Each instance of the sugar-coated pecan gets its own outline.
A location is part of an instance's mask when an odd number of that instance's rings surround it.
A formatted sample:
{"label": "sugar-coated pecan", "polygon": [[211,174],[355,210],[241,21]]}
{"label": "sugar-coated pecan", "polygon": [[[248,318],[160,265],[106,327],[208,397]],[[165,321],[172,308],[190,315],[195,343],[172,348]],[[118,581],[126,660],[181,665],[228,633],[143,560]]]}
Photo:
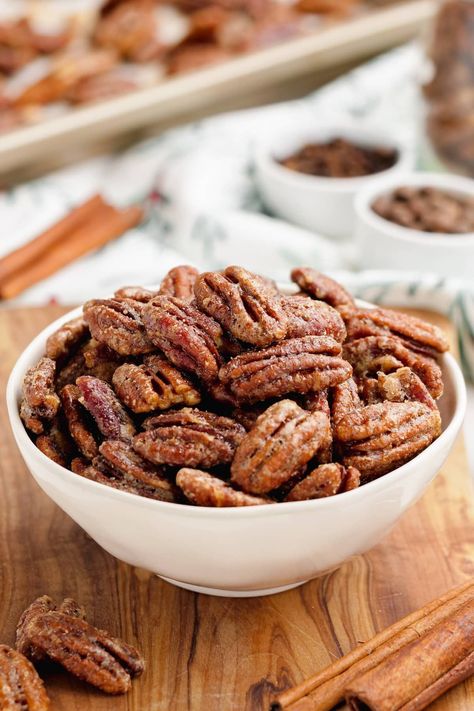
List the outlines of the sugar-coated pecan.
{"label": "sugar-coated pecan", "polygon": [[378,375],[377,385],[382,399],[394,402],[414,401],[423,403],[432,409],[437,409],[437,405],[424,384],[418,376],[409,368],[403,367],[388,375],[381,372]]}
{"label": "sugar-coated pecan", "polygon": [[126,412],[112,389],[105,381],[89,376],[81,376],[76,381],[81,394],[80,403],[89,411],[102,435],[109,439],[131,440],[135,432],[134,424]]}
{"label": "sugar-coated pecan", "polygon": [[360,472],[354,467],[346,467],[340,464],[334,463],[328,463],[320,465],[316,468],[301,481],[292,488],[286,497],[284,501],[299,501],[313,499],[323,498],[354,489],[360,485]]}
{"label": "sugar-coated pecan", "polygon": [[333,424],[335,423],[343,417],[361,406],[357,385],[352,377],[344,382],[335,386],[331,391],[331,411]]}
{"label": "sugar-coated pecan", "polygon": [[199,273],[197,269],[188,265],[180,265],[172,269],[166,274],[161,283],[159,291],[160,295],[172,296],[187,301],[192,301],[194,298],[194,285]]}
{"label": "sugar-coated pecan", "polygon": [[2,711],[48,711],[50,703],[42,681],[31,662],[20,652],[2,644],[0,648],[0,700]]}
{"label": "sugar-coated pecan", "polygon": [[325,302],[314,300],[305,296],[294,295],[281,297],[281,302],[288,318],[287,338],[296,338],[309,335],[326,336],[331,336],[337,341],[342,343],[347,335],[344,323],[338,311]]}
{"label": "sugar-coated pecan", "polygon": [[60,392],[60,396],[64,415],[69,432],[79,451],[86,459],[92,460],[98,453],[98,447],[90,416],[87,411],[81,403],[82,394],[80,389],[75,385],[70,384],[63,387]]}
{"label": "sugar-coated pecan", "polygon": [[219,372],[219,379],[236,395],[239,400],[252,402],[265,400],[291,393],[304,393],[317,390],[322,390],[342,382],[351,376],[352,369],[349,363],[340,357],[341,347],[339,343],[329,336],[307,336],[301,338],[289,339],[269,348],[248,352],[231,359]]}
{"label": "sugar-coated pecan", "polygon": [[88,326],[82,316],[80,316],[64,324],[56,331],[48,337],[46,344],[46,355],[53,360],[63,360],[71,356],[75,349],[84,341],[88,338],[90,334]]}
{"label": "sugar-coated pecan", "polygon": [[146,303],[159,294],[157,291],[150,290],[143,287],[137,286],[127,286],[119,289],[113,294],[116,299],[129,299],[143,303]]}
{"label": "sugar-coated pecan", "polygon": [[308,293],[315,299],[323,301],[335,308],[342,313],[344,318],[356,310],[355,302],[352,296],[338,282],[310,267],[300,267],[292,270],[291,275],[292,281],[296,283],[302,291]]}
{"label": "sugar-coated pecan", "polygon": [[406,462],[428,446],[441,432],[441,419],[438,411],[418,402],[386,402],[366,406],[353,411],[334,424],[334,435],[343,447],[343,464],[347,466],[355,466],[361,473],[364,482],[386,473]]}
{"label": "sugar-coated pecan", "polygon": [[353,366],[355,375],[362,377],[373,375],[382,370],[386,370],[382,357],[390,357],[388,363],[391,369],[395,370],[402,365],[410,368],[418,375],[434,398],[440,397],[443,391],[443,385],[441,369],[435,360],[429,356],[411,350],[405,347],[398,338],[391,336],[368,336],[345,344],[343,351],[344,356]]}
{"label": "sugar-coated pecan", "polygon": [[148,335],[154,344],[163,351],[170,361],[179,368],[195,373],[204,381],[211,382],[216,379],[221,360],[218,348],[223,344],[223,334],[220,325],[210,317],[204,314],[192,304],[174,297],[159,296],[144,306],[143,319]]}
{"label": "sugar-coated pecan", "polygon": [[115,371],[112,382],[114,388],[121,401],[130,409],[136,413],[150,412],[156,410],[164,410],[182,403],[190,406],[199,404],[201,398],[199,393],[193,386],[190,380],[168,361],[163,357],[155,355],[146,356],[142,365],[124,364]]}
{"label": "sugar-coated pecan", "polygon": [[328,417],[322,412],[309,413],[290,400],[282,400],[269,407],[257,420],[254,426],[245,436],[236,451],[231,467],[231,481],[247,492],[255,494],[264,494],[280,486],[302,470],[321,448],[326,447],[331,438],[331,429]]}
{"label": "sugar-coated pecan", "polygon": [[241,267],[232,266],[227,268],[222,272],[209,272],[201,274],[196,280],[194,289],[197,303],[200,309],[216,320],[236,339],[258,346],[265,346],[285,338],[287,331],[287,318],[280,299],[269,287],[265,280]]}
{"label": "sugar-coated pecan", "polygon": [[148,418],[143,425],[146,430],[133,438],[133,447],[144,458],[156,464],[209,468],[221,464],[229,463],[232,459],[236,448],[245,434],[244,428],[232,419],[192,408],[184,408],[177,411],[172,411]]}
{"label": "sugar-coated pecan", "polygon": [[84,608],[71,598],[65,598],[58,608],[52,598],[46,595],[43,595],[34,600],[22,614],[17,625],[16,632],[16,641],[15,645],[17,650],[34,662],[42,661],[45,657],[44,653],[32,643],[28,636],[28,626],[34,617],[56,609],[63,613],[83,619],[85,619],[86,615]]}
{"label": "sugar-coated pecan", "polygon": [[187,499],[197,506],[224,507],[249,506],[275,503],[272,499],[254,496],[235,489],[227,483],[216,477],[206,472],[200,470],[189,468],[183,468],[177,473],[176,482],[183,492]]}
{"label": "sugar-coated pecan", "polygon": [[56,366],[55,361],[47,357],[42,357],[36,365],[28,370],[23,380],[23,398],[20,408],[20,415],[27,428],[36,434],[41,434],[44,430],[44,421],[52,420],[58,412],[60,401],[54,389],[55,385],[55,376]]}
{"label": "sugar-coated pecan", "polygon": [[32,646],[79,678],[110,694],[119,694],[127,692],[131,685],[131,677],[143,673],[144,661],[138,650],[103,631],[94,627],[79,617],[58,610],[42,611],[37,610],[37,614],[30,614],[23,624],[23,638]]}
{"label": "sugar-coated pecan", "polygon": [[94,339],[90,339],[84,345],[80,346],[78,350],[59,370],[56,381],[57,389],[59,392],[66,384],[74,384],[79,376],[86,375],[97,377],[110,383],[114,371],[123,360],[117,353],[104,344],[99,342]]}
{"label": "sugar-coated pecan", "polygon": [[368,336],[387,335],[398,336],[408,348],[437,352],[444,352],[448,350],[449,345],[443,332],[436,326],[410,315],[387,309],[377,308],[373,309],[358,309],[347,322],[348,341]]}
{"label": "sugar-coated pecan", "polygon": [[65,456],[65,452],[58,444],[55,438],[50,435],[52,434],[41,434],[36,438],[35,443],[38,448],[50,459],[56,463],[64,467],[67,467],[69,459]]}
{"label": "sugar-coated pecan", "polygon": [[[322,390],[308,393],[301,398],[301,406],[310,412],[323,412],[330,420],[331,416],[331,410],[328,397],[328,390]],[[325,447],[321,447],[316,456],[316,461],[321,464],[331,462],[333,457],[332,437]]]}
{"label": "sugar-coated pecan", "polygon": [[[144,486],[154,488],[162,501],[176,501],[176,489],[163,473],[162,469],[153,465],[149,461],[145,460],[127,443],[117,440],[107,440],[100,445],[101,464],[105,465],[106,474],[110,474],[117,480],[121,479],[135,486]],[[104,466],[100,466],[101,471],[104,472]],[[94,460],[96,466],[98,461]]]}
{"label": "sugar-coated pecan", "polygon": [[136,355],[150,352],[154,350],[153,345],[147,335],[142,320],[142,314],[144,306],[141,302],[131,299],[114,299],[93,300],[86,303],[83,308],[84,316],[93,337],[98,341],[105,344],[121,355]]}

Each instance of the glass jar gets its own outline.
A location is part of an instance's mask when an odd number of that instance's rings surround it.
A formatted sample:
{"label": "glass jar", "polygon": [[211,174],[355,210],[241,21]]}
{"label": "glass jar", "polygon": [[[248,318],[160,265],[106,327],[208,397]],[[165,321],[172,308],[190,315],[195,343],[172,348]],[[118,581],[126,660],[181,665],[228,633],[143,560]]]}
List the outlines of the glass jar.
{"label": "glass jar", "polygon": [[441,4],[437,14],[429,42],[428,56],[430,61],[430,79],[423,87],[426,104],[425,127],[427,140],[431,149],[441,163],[450,170],[474,177],[474,0],[447,0]]}

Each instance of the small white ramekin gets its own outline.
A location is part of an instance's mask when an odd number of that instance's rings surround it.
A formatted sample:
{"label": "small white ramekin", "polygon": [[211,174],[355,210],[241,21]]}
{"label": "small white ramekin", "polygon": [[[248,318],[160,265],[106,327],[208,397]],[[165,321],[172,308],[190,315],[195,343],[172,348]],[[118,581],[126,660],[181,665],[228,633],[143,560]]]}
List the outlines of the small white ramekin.
{"label": "small white ramekin", "polygon": [[[316,126],[299,125],[279,131],[269,128],[270,136],[257,144],[255,151],[255,167],[257,184],[265,205],[276,215],[289,222],[325,236],[336,238],[347,238],[353,234],[354,210],[353,204],[356,193],[366,186],[376,183],[383,176],[392,175],[412,169],[414,165],[414,153],[408,146],[376,128],[362,127],[350,124]],[[374,175],[352,178],[333,178],[307,175],[284,167],[278,161],[290,155],[308,143],[321,143],[340,137],[360,145],[393,148],[398,151],[398,159],[392,168]]]}
{"label": "small white ramekin", "polygon": [[369,269],[393,269],[407,271],[431,272],[445,277],[474,279],[474,233],[463,234],[429,233],[407,228],[391,222],[374,213],[372,206],[377,198],[391,192],[398,187],[405,186],[434,187],[452,193],[474,197],[474,180],[450,174],[421,172],[419,173],[403,173],[383,178],[378,182],[364,189],[356,196],[355,205],[356,218],[354,235],[357,261],[360,268]]}
{"label": "small white ramekin", "polygon": [[[43,354],[47,337],[61,325],[82,312],[80,308],[66,314],[42,331],[21,354],[10,376],[7,388],[7,403],[10,422],[19,449],[30,472],[44,492],[103,548],[118,559],[153,572],[175,585],[198,592],[231,597],[259,596],[284,591],[337,567],[352,556],[360,554],[377,544],[390,530],[400,517],[422,494],[443,464],[460,430],[466,406],[466,393],[462,372],[452,355],[446,353],[440,358],[446,389],[440,401],[443,431],[439,438],[412,460],[388,474],[357,489],[324,499],[250,507],[224,508],[197,507],[156,501],[115,489],[79,476],[50,460],[32,442],[19,416],[19,405],[24,374]],[[287,290],[294,294],[294,286]]]}

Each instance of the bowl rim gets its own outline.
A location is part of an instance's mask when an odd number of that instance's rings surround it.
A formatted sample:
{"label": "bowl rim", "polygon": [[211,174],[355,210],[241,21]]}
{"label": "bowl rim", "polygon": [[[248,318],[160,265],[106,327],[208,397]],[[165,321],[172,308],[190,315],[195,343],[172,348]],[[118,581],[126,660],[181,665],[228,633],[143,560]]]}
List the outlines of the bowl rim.
{"label": "bowl rim", "polygon": [[[46,338],[64,323],[82,314],[82,305],[66,313],[41,330],[20,354],[11,372],[7,383],[6,394],[7,407],[10,424],[21,455],[26,449],[33,459],[38,459],[54,473],[73,485],[109,497],[171,514],[173,512],[200,517],[251,518],[261,515],[285,515],[291,512],[337,508],[340,497],[344,497],[345,503],[353,502],[370,493],[375,493],[390,483],[394,483],[409,477],[414,467],[430,456],[433,449],[440,448],[448,441],[457,434],[462,424],[466,407],[466,387],[460,367],[452,354],[448,352],[442,354],[441,358],[452,379],[454,399],[454,410],[451,420],[438,438],[410,461],[386,474],[357,488],[331,497],[293,502],[285,502],[244,507],[227,507],[193,506],[186,504],[159,501],[121,490],[85,478],[54,462],[38,449],[30,438],[19,414],[19,406],[17,395],[20,391],[25,372],[31,365],[32,353],[38,350],[44,351]],[[374,304],[357,299],[356,303],[363,308],[376,308]],[[290,284],[279,284],[279,287],[289,291]],[[296,291],[296,287],[291,284],[291,290]]]}
{"label": "bowl rim", "polygon": [[[258,141],[254,150],[254,160],[258,172],[264,173],[281,182],[285,181],[291,188],[340,193],[358,191],[375,180],[400,172],[403,167],[413,163],[413,151],[403,140],[379,128],[366,125],[362,126],[351,123],[328,123],[310,126],[304,125],[291,128],[287,127],[272,135],[271,140],[268,138]],[[329,140],[331,136],[336,137],[346,137],[350,142],[375,146],[382,145],[393,148],[397,150],[397,158],[393,166],[382,171],[364,176],[337,178],[304,174],[290,169],[278,163],[278,152],[275,146],[279,139],[301,135],[301,146],[309,140]]]}
{"label": "bowl rim", "polygon": [[469,197],[474,197],[474,180],[464,176],[459,176],[446,173],[435,173],[426,171],[401,173],[389,176],[385,174],[379,183],[366,186],[357,193],[354,200],[354,207],[357,218],[377,231],[407,244],[414,243],[428,247],[446,247],[452,251],[459,247],[471,246],[474,242],[474,232],[464,233],[426,232],[402,226],[392,222],[376,214],[372,208],[372,202],[378,197],[390,190],[404,185],[442,188],[448,192],[463,194]]}

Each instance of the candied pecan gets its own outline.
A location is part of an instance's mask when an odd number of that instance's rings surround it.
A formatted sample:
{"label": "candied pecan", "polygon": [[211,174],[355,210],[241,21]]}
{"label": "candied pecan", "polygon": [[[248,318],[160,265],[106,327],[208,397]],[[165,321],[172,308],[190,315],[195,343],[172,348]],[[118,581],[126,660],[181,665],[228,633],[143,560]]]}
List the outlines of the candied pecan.
{"label": "candied pecan", "polygon": [[399,337],[408,348],[417,349],[429,352],[444,352],[450,348],[444,333],[437,327],[413,316],[387,309],[377,308],[364,310],[359,309],[346,321],[348,340],[353,340],[368,336],[391,335]]}
{"label": "candied pecan", "polygon": [[163,357],[152,355],[145,358],[141,366],[125,363],[115,371],[112,381],[113,386],[121,401],[135,413],[150,412],[157,409],[164,410],[179,404],[196,405],[200,402],[200,394],[193,386],[189,379]]}
{"label": "candied pecan", "polygon": [[228,463],[232,460],[236,448],[245,434],[244,428],[232,419],[192,408],[184,408],[177,411],[173,411],[148,418],[143,425],[146,430],[133,438],[133,448],[146,459],[156,464],[197,467],[202,466],[206,468]]}
{"label": "candied pecan", "polygon": [[394,402],[415,401],[422,402],[432,409],[437,409],[437,405],[424,384],[418,376],[409,368],[403,367],[388,375],[382,372],[378,373],[378,378],[377,383],[379,391],[383,399]]}
{"label": "candied pecan", "polygon": [[334,463],[328,463],[320,465],[316,468],[301,481],[293,487],[285,498],[285,501],[299,501],[313,499],[323,498],[354,489],[360,485],[360,472],[354,467],[346,467],[340,464]]}
{"label": "candied pecan", "polygon": [[136,431],[133,423],[110,386],[105,381],[89,376],[81,376],[76,381],[81,394],[80,402],[91,414],[98,428],[105,438],[118,439],[126,441],[131,440]]}
{"label": "candied pecan", "polygon": [[50,459],[56,463],[66,468],[68,464],[68,459],[65,455],[64,451],[58,444],[54,437],[49,434],[42,434],[37,437],[35,441],[36,446]]}
{"label": "candied pecan", "polygon": [[115,51],[125,60],[136,62],[148,62],[159,59],[164,54],[166,47],[160,40],[160,31],[154,5],[147,0],[129,0],[115,5],[110,6],[106,13],[101,15],[95,28],[94,37],[95,43],[102,47]]}
{"label": "candied pecan", "polygon": [[30,640],[27,632],[28,626],[32,619],[38,615],[57,609],[65,614],[71,615],[85,620],[86,615],[85,610],[74,600],[70,598],[65,598],[58,608],[50,596],[44,595],[35,600],[30,605],[22,614],[17,625],[16,632],[16,649],[21,653],[33,661],[36,662],[44,660],[45,656],[41,649],[37,648]]}
{"label": "candied pecan", "polygon": [[84,317],[94,338],[98,341],[105,344],[121,355],[137,355],[152,352],[154,348],[146,333],[142,319],[144,306],[141,302],[131,299],[111,299],[87,301],[83,308]]}
{"label": "candied pecan", "polygon": [[[119,440],[107,440],[101,444],[99,450],[102,458],[99,463],[105,464],[106,469],[118,480],[122,478],[125,482],[137,486],[145,486],[156,490],[160,500],[176,501],[176,489],[164,475],[162,470],[143,458],[133,450],[132,446]],[[100,469],[104,473],[103,465]],[[93,464],[98,465],[95,459]]]}
{"label": "candied pecan", "polygon": [[301,338],[289,339],[271,347],[257,351],[251,351],[232,358],[219,372],[219,378],[240,400],[249,402],[265,400],[290,393],[304,393],[315,390],[321,390],[344,381],[352,374],[352,368],[348,362],[339,357],[341,347],[339,343],[329,336],[307,336]]}
{"label": "candied pecan", "polygon": [[138,650],[103,631],[94,627],[80,617],[56,610],[43,611],[38,609],[32,612],[27,610],[22,626],[22,637],[24,642],[66,668],[70,673],[108,693],[115,694],[125,693],[130,689],[132,676],[140,675],[144,668],[144,661]]}
{"label": "candied pecan", "polygon": [[216,477],[206,472],[200,470],[189,468],[183,468],[177,473],[176,482],[183,492],[187,499],[197,506],[224,507],[249,506],[275,503],[272,499],[254,496],[235,489],[227,483]]}
{"label": "candied pecan", "polygon": [[259,346],[265,346],[285,338],[287,330],[287,318],[280,300],[268,286],[266,280],[240,267],[232,266],[227,268],[222,272],[207,272],[200,275],[197,279],[194,287],[197,304],[206,313],[217,320],[234,338]]}
{"label": "candied pecan", "polygon": [[332,437],[329,418],[322,412],[309,413],[290,400],[282,400],[269,407],[257,420],[253,428],[246,435],[237,448],[231,467],[231,481],[246,491],[255,494],[264,494],[280,486],[302,470],[321,448],[326,446]]}
{"label": "candied pecan", "polygon": [[281,297],[281,301],[283,308],[287,315],[288,321],[287,338],[295,338],[308,335],[331,336],[337,341],[342,343],[345,339],[346,335],[346,331],[343,320],[337,310],[322,301],[318,301],[298,295]]}
{"label": "candied pecan", "polygon": [[[330,419],[331,415],[331,411],[328,398],[328,391],[325,390],[307,393],[301,400],[301,406],[310,412],[322,412]],[[316,457],[317,462],[321,464],[331,462],[333,457],[332,446],[332,438],[327,444],[327,445],[319,450]]]}
{"label": "candied pecan", "polygon": [[434,398],[440,397],[443,391],[443,385],[441,369],[433,358],[411,350],[402,344],[398,338],[391,336],[368,336],[345,344],[343,351],[344,356],[352,365],[356,376],[361,377],[373,375],[382,370],[380,358],[384,356],[391,356],[393,360],[388,362],[393,365],[393,369],[397,369],[401,365],[409,367],[418,375]]}
{"label": "candied pecan", "polygon": [[90,336],[88,327],[82,316],[80,316],[62,325],[59,329],[49,336],[46,342],[46,355],[53,360],[62,360],[71,356],[75,349]]}
{"label": "candied pecan", "polygon": [[212,382],[217,376],[221,360],[218,348],[223,344],[223,334],[220,325],[210,317],[202,313],[193,305],[175,297],[159,296],[146,304],[143,313],[143,319],[148,335],[154,344],[160,348],[174,365],[187,371],[194,372],[205,381]]}
{"label": "candied pecan", "polygon": [[192,301],[194,298],[194,286],[196,279],[199,275],[199,271],[194,267],[187,265],[181,265],[172,269],[166,274],[161,283],[159,291],[159,295],[165,295],[175,297],[187,301]]}
{"label": "candied pecan", "polygon": [[375,478],[403,464],[427,447],[441,432],[441,419],[438,411],[418,402],[393,402],[385,401],[354,410],[334,423],[334,432],[336,439],[343,445],[343,456],[342,463],[346,466],[354,466],[361,472],[364,482]]}
{"label": "candied pecan", "polygon": [[58,412],[60,403],[59,398],[54,390],[54,386],[56,366],[55,361],[47,357],[42,357],[36,365],[28,370],[23,380],[23,399],[20,406],[20,415],[27,428],[36,434],[41,434],[44,430],[43,420],[52,420]]}
{"label": "candied pecan", "polygon": [[337,309],[345,316],[349,315],[357,309],[353,298],[339,283],[327,276],[309,267],[300,267],[292,270],[291,275],[291,279],[299,286],[301,290],[309,294],[314,298],[325,302]]}
{"label": "candied pecan", "polygon": [[1,643],[0,648],[0,699],[2,711],[48,711],[50,703],[42,681],[30,661],[20,652]]}
{"label": "candied pecan", "polygon": [[146,303],[159,294],[157,291],[153,291],[139,286],[128,286],[118,289],[114,294],[115,299],[129,299],[143,303]]}
{"label": "candied pecan", "polygon": [[359,408],[361,404],[357,386],[353,378],[349,378],[344,382],[335,386],[331,392],[332,397],[331,408],[332,419],[333,423],[337,423],[340,419],[354,410]]}
{"label": "candied pecan", "polygon": [[75,385],[70,384],[63,387],[60,392],[60,396],[64,415],[70,435],[76,444],[81,454],[87,459],[92,460],[98,453],[98,447],[91,423],[89,422],[90,417],[88,412],[81,403],[81,390]]}

